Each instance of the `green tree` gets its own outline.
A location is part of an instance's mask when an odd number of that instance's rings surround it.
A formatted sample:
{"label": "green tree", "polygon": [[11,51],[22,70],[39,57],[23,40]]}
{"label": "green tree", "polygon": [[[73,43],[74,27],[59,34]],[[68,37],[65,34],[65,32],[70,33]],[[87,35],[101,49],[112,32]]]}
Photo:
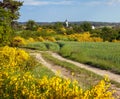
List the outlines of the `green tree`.
{"label": "green tree", "polygon": [[54,24],[54,28],[57,29],[64,27],[62,22],[57,22]]}
{"label": "green tree", "polygon": [[105,41],[112,41],[112,40],[117,38],[118,34],[118,32],[111,28],[105,27],[103,29],[102,27],[101,36],[104,40]]}
{"label": "green tree", "polygon": [[86,32],[87,31],[91,31],[92,30],[92,26],[91,23],[87,22],[84,22],[80,25],[84,32],[85,31]]}
{"label": "green tree", "polygon": [[4,0],[2,1],[4,2],[0,1],[0,46],[7,45],[9,45],[12,39],[12,37],[14,33],[12,28],[12,24],[14,21],[14,20],[18,19],[19,15],[18,14],[19,12],[18,11],[20,7],[22,4],[23,3],[18,1],[12,0]]}
{"label": "green tree", "polygon": [[63,34],[65,32],[61,31],[61,28],[64,28],[64,26],[62,22],[56,22],[53,27],[54,30],[59,34]]}
{"label": "green tree", "polygon": [[33,20],[29,20],[26,24],[26,29],[29,30],[33,30],[31,31],[37,30],[38,26],[38,24]]}
{"label": "green tree", "polygon": [[15,0],[4,0],[2,1],[4,2],[0,1],[0,7],[2,8],[8,12],[9,12],[9,18],[11,19],[10,23],[11,21],[11,25],[13,25],[14,21],[18,19],[20,15],[19,12],[20,7],[22,6],[23,2],[22,2]]}
{"label": "green tree", "polygon": [[0,46],[5,45],[6,45],[10,44],[10,40],[12,31],[10,21],[11,21],[9,15],[10,17],[10,12],[7,11],[2,8],[0,8]]}
{"label": "green tree", "polygon": [[83,32],[83,30],[81,26],[76,24],[72,25],[72,26],[75,33],[79,33]]}
{"label": "green tree", "polygon": [[101,29],[93,29],[93,31],[92,29],[90,33],[92,34],[92,37],[101,37],[102,36],[101,33]]}

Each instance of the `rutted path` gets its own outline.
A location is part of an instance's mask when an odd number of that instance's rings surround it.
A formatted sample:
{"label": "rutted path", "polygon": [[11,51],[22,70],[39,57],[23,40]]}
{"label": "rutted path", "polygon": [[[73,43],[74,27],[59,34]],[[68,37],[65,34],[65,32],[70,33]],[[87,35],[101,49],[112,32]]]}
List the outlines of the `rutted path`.
{"label": "rutted path", "polygon": [[[106,70],[102,70],[98,68],[93,67],[88,65],[82,64],[78,62],[77,62],[64,58],[58,54],[57,53],[49,52],[47,53],[49,53],[54,57],[60,60],[62,60],[73,64],[81,68],[83,68],[87,70],[91,71],[99,75],[103,76],[107,75],[110,79],[111,80],[115,81],[119,83],[120,83],[120,75],[116,74],[113,73]],[[57,71],[52,65],[52,64],[49,63],[45,61],[42,57],[40,53],[35,53],[37,52],[33,53],[32,54],[36,56],[37,60],[40,60],[38,61],[43,62],[41,63],[51,69],[54,73]]]}
{"label": "rutted path", "polygon": [[69,71],[66,69],[56,65],[53,66],[53,64],[46,61],[45,61],[40,53],[31,53],[31,55],[34,55],[38,61],[48,68],[53,72],[56,74],[60,71],[60,75],[59,76],[66,78],[70,78],[71,80],[72,76],[70,75],[70,71]]}
{"label": "rutted path", "polygon": [[106,75],[112,80],[120,83],[120,75],[116,74],[113,73],[106,70],[102,70],[88,65],[82,64],[81,63],[70,60],[67,59],[62,57],[56,53],[54,53],[50,52],[52,56],[60,60],[62,60],[73,64],[81,68],[83,68],[87,70],[91,71],[99,75],[104,76]]}
{"label": "rutted path", "polygon": [[[108,77],[112,80],[120,83],[120,75],[112,73],[108,71],[99,69],[94,67],[92,67],[88,65],[82,64],[78,62],[73,61],[62,57],[58,54],[57,53],[49,52],[47,53],[49,53],[54,57],[60,60],[68,62],[73,64],[81,68],[83,68],[87,70],[91,71],[97,74],[102,76],[107,75],[108,75]],[[59,71],[62,73],[59,75],[65,78],[68,78],[73,79],[73,76],[72,76],[70,71],[62,67],[55,65],[53,67],[53,64],[49,62],[47,62],[47,61],[43,59],[42,54],[41,56],[40,52],[34,52],[30,54],[33,55],[34,55],[39,62],[43,64],[43,65],[47,67],[55,73],[55,74]],[[120,88],[117,88],[113,86],[113,90],[114,88],[116,90],[118,95],[120,95]]]}

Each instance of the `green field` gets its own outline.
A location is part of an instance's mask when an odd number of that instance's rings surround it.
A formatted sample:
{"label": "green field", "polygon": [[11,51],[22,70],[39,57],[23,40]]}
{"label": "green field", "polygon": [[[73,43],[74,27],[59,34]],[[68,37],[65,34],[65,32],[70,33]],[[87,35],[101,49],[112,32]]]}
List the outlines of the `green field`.
{"label": "green field", "polygon": [[101,43],[85,42],[82,43],[78,42],[58,42],[60,43],[58,44],[62,46],[60,51],[59,53],[63,56],[82,63],[89,64],[89,65],[97,67],[103,69],[109,70],[116,73],[120,74],[120,43],[111,43],[105,42]]}
{"label": "green field", "polygon": [[40,50],[44,50],[47,51],[45,50],[53,51],[57,52],[64,57],[73,60],[86,64],[99,68],[107,70],[111,70],[110,71],[115,73],[120,74],[120,43],[101,42],[100,43],[90,42],[36,42],[38,43],[34,43],[26,45],[25,47],[28,48]]}

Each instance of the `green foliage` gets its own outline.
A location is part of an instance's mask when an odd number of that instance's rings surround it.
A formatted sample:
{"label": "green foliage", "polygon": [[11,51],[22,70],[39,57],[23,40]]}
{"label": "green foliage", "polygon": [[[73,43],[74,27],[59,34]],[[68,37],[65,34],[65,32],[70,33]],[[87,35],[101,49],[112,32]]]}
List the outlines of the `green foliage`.
{"label": "green foliage", "polygon": [[11,22],[19,18],[19,12],[18,12],[23,3],[24,2],[22,2],[15,0],[3,0],[3,2],[0,1],[0,4],[1,8],[5,9],[7,11],[11,14],[10,18],[12,21]]}
{"label": "green foliage", "polygon": [[68,28],[66,31],[66,34],[70,35],[71,34],[75,33],[73,29],[71,28],[72,29]]}
{"label": "green foliage", "polygon": [[10,26],[11,20],[10,21],[11,13],[8,11],[7,11],[4,9],[0,7],[0,26]]}
{"label": "green foliage", "polygon": [[36,31],[26,30],[25,30],[23,31],[18,34],[17,35],[27,39],[30,38],[34,38],[35,39],[39,37],[53,36],[57,34],[54,32],[47,32],[47,30]]}
{"label": "green foliage", "polygon": [[45,51],[49,50],[52,51],[56,51],[56,52],[60,50],[60,48],[58,44],[57,43],[49,42],[37,42],[33,43],[30,43],[25,46],[27,48],[38,50],[42,50]]}
{"label": "green foliage", "polygon": [[61,22],[57,22],[53,25],[53,29],[59,34],[64,34],[65,30],[65,27],[63,23]]}
{"label": "green foliage", "polygon": [[112,40],[117,38],[118,34],[117,31],[116,31],[113,29],[106,27],[104,27],[103,29],[102,27],[101,36],[104,40],[105,41],[112,41]]}
{"label": "green foliage", "polygon": [[81,26],[79,25],[74,25],[72,26],[75,33],[79,33],[83,32],[83,30]]}
{"label": "green foliage", "polygon": [[[49,69],[41,64],[37,62],[37,66],[33,66],[35,65],[31,66],[35,68],[32,68],[31,73],[37,78],[41,78],[45,76],[46,75],[50,78],[56,75]],[[32,61],[32,60],[31,59],[31,61]]]}
{"label": "green foliage", "polygon": [[9,45],[10,44],[11,34],[13,32],[10,26],[10,21],[11,23],[10,18],[10,13],[2,8],[0,6],[0,46],[7,45]]}
{"label": "green foliage", "polygon": [[117,30],[118,34],[116,38],[118,40],[120,40],[120,28],[118,32]]}
{"label": "green foliage", "polygon": [[26,29],[28,30],[32,30],[33,31],[37,30],[38,26],[38,24],[33,20],[29,20],[26,24]]}
{"label": "green foliage", "polygon": [[56,52],[60,50],[60,48],[58,44],[57,43],[49,42],[44,42],[44,43],[46,46],[48,50],[52,51],[56,51]]}
{"label": "green foliage", "polygon": [[55,30],[56,29],[61,28],[63,27],[63,23],[61,22],[56,22],[54,25]]}
{"label": "green foliage", "polygon": [[86,32],[87,31],[91,31],[92,27],[91,23],[87,22],[83,22],[81,25],[81,28]]}
{"label": "green foliage", "polygon": [[27,48],[38,50],[42,50],[46,51],[47,49],[46,45],[44,43],[40,42],[36,42],[34,43],[30,43],[25,46]]}
{"label": "green foliage", "polygon": [[12,34],[13,32],[11,28],[7,26],[0,26],[0,46],[9,45],[10,45],[11,40],[12,38]]}
{"label": "green foliage", "polygon": [[36,34],[34,31],[27,30],[22,30],[24,31],[20,31],[22,32],[15,34],[22,37],[26,39],[31,38],[29,37],[34,37],[35,33]]}
{"label": "green foliage", "polygon": [[[90,38],[92,38],[96,40],[97,37],[103,39],[104,41],[108,41],[112,42],[114,40],[120,40],[120,29],[104,27],[97,27],[94,29],[92,29],[92,27],[91,23],[87,22],[84,22],[79,25],[80,24],[72,24],[67,28],[65,28],[62,22],[56,22],[58,23],[47,25],[42,25],[37,28],[37,31],[33,31],[28,28],[28,30],[26,30],[22,31],[19,35],[24,38],[28,38],[31,37],[35,39],[41,36],[41,37],[46,38],[52,36],[54,36],[56,40],[73,41],[73,39],[72,38],[68,38],[68,35],[75,34],[82,34],[86,32],[86,31],[90,33]],[[80,39],[79,41],[81,41]],[[90,39],[89,40],[90,42]]]}
{"label": "green foliage", "polygon": [[14,33],[12,29],[12,25],[14,24],[12,24],[14,20],[18,19],[19,14],[18,11],[20,7],[21,5],[22,7],[22,2],[11,0],[3,0],[3,2],[0,1],[0,46],[9,45],[10,45],[10,43],[14,34]]}

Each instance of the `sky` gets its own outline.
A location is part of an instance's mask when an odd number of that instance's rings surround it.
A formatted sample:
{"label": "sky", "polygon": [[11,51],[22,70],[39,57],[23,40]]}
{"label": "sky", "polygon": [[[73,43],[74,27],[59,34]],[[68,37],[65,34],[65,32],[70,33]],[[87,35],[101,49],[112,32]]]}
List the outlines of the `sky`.
{"label": "sky", "polygon": [[18,0],[20,1],[24,1],[23,5],[20,10],[20,15],[21,13],[20,19],[17,21],[22,22],[24,22],[29,20],[33,20],[37,22],[54,22],[58,21],[62,22],[66,20],[67,19],[69,21],[87,21],[104,22],[120,22],[120,0]]}

